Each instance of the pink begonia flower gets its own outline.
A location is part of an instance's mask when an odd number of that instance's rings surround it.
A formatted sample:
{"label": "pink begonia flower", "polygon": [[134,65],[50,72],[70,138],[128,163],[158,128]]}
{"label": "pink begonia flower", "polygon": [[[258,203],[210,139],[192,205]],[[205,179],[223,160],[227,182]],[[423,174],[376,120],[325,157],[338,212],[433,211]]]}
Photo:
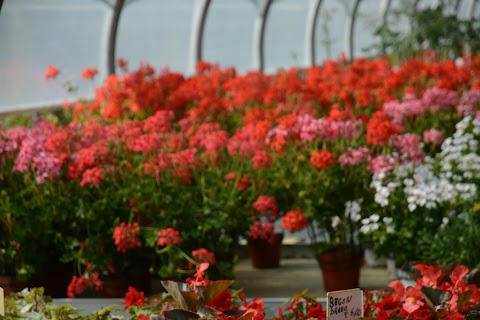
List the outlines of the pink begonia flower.
{"label": "pink begonia flower", "polygon": [[392,117],[393,120],[397,122],[401,122],[403,118],[407,117],[414,117],[420,115],[424,113],[428,110],[428,106],[425,102],[420,99],[418,99],[413,95],[409,94],[404,97],[402,101],[395,100],[388,102],[384,103],[382,107],[383,111],[388,115]]}
{"label": "pink begonia flower", "polygon": [[399,155],[399,160],[402,162],[407,161],[411,161],[417,163],[423,161],[426,155],[423,151],[420,142],[420,136],[413,134],[404,134],[402,135],[396,136],[392,138],[392,144],[395,149]]}
{"label": "pink begonia flower", "polygon": [[457,93],[457,91],[433,87],[434,88],[429,88],[424,91],[422,98],[422,100],[429,109],[430,111],[435,112],[443,110],[447,110],[458,104],[459,100]]}
{"label": "pink begonia flower", "polygon": [[423,133],[423,139],[424,143],[430,143],[436,145],[441,145],[444,140],[444,137],[443,132],[437,129],[432,128],[432,129],[425,130]]}
{"label": "pink begonia flower", "polygon": [[396,166],[396,162],[394,158],[392,156],[388,155],[380,155],[371,159],[370,160],[367,165],[367,170],[372,173],[379,173],[383,171],[390,171]]}
{"label": "pink begonia flower", "polygon": [[480,90],[466,90],[468,91],[464,91],[460,100],[460,103],[457,104],[455,108],[458,113],[465,116],[469,115],[474,117],[477,111],[476,105],[480,102]]}
{"label": "pink begonia flower", "polygon": [[63,162],[60,158],[60,155],[47,149],[45,145],[48,136],[54,133],[55,129],[54,127],[47,123],[42,122],[30,131],[24,132],[10,132],[11,136],[15,133],[25,134],[19,146],[18,145],[19,152],[15,161],[13,170],[24,173],[28,171],[33,171],[35,174],[35,178],[38,184],[43,184],[51,180],[60,175],[60,170],[62,166]]}
{"label": "pink begonia flower", "polygon": [[369,157],[370,153],[369,149],[366,147],[361,147],[357,149],[349,148],[339,157],[338,161],[340,165],[345,166],[353,166],[366,162]]}

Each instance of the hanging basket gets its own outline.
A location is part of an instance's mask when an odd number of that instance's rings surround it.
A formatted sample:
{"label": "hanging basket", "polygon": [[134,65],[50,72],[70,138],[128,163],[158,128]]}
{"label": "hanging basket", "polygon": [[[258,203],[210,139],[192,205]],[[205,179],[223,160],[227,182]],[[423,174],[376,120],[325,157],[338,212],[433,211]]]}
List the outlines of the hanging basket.
{"label": "hanging basket", "polygon": [[275,234],[273,240],[274,241],[270,241],[261,239],[256,239],[248,238],[248,252],[251,259],[253,268],[263,269],[268,268],[278,268],[280,265],[281,254],[281,250],[283,238],[283,234]]}
{"label": "hanging basket", "polygon": [[363,250],[358,248],[347,247],[342,247],[337,250],[333,250],[315,255],[322,272],[324,283],[324,288],[326,292],[350,289],[359,287],[360,270],[363,260]]}

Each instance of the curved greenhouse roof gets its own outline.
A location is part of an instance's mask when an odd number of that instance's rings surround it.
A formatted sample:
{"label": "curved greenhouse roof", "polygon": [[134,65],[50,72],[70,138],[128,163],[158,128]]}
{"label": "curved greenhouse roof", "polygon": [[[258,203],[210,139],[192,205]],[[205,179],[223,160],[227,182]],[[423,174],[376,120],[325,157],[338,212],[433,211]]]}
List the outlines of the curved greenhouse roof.
{"label": "curved greenhouse roof", "polygon": [[[384,23],[395,23],[402,28],[409,27],[407,22],[394,19],[392,12],[407,1],[381,0],[176,0],[24,0],[6,1],[0,0],[0,113],[43,108],[78,98],[92,96],[93,88],[109,73],[114,72],[115,58],[127,59],[132,69],[143,63],[149,63],[158,70],[164,68],[189,74],[198,60],[217,63],[223,67],[232,66],[242,73],[251,70],[273,72],[280,68],[318,64],[328,59],[337,57],[344,51],[348,57],[369,54],[365,49],[370,48],[380,40],[375,35],[375,30]],[[65,91],[61,83],[54,85],[44,80],[43,73],[50,64],[57,66],[61,71],[63,81],[69,81],[79,88],[77,95],[73,96]],[[451,9],[462,15],[475,15],[478,8],[476,0],[462,1],[452,1]],[[98,68],[101,76],[94,82],[85,83],[80,77],[81,71],[86,67]],[[413,1],[409,2],[415,7],[434,5],[436,1]]]}

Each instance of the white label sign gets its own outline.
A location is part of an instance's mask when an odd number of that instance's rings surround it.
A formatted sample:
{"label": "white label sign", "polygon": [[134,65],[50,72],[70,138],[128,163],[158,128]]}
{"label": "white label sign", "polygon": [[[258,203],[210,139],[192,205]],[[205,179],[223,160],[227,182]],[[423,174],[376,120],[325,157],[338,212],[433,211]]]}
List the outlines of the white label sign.
{"label": "white label sign", "polygon": [[359,289],[352,289],[350,290],[346,290],[330,292],[327,293],[327,319],[331,320],[344,319],[358,319],[363,317],[363,291]]}
{"label": "white label sign", "polygon": [[4,289],[2,288],[0,288],[0,315],[5,316],[5,312],[4,297]]}

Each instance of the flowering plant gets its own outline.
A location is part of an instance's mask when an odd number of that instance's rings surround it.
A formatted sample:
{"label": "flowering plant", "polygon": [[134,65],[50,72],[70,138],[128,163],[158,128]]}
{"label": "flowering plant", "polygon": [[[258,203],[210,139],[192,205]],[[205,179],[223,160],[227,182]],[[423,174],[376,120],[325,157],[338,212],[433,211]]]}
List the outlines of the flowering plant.
{"label": "flowering plant", "polygon": [[[72,120],[65,124],[41,120],[31,126],[6,130],[2,138],[1,165],[3,179],[0,184],[10,200],[1,203],[2,214],[12,212],[17,220],[32,224],[31,246],[21,245],[21,249],[36,248],[64,256],[65,260],[78,259],[93,262],[101,278],[104,273],[112,274],[112,262],[118,272],[143,256],[153,261],[156,275],[176,269],[177,263],[168,263],[169,254],[157,254],[158,231],[171,228],[182,232],[182,250],[189,252],[200,247],[215,253],[217,264],[211,266],[212,277],[216,268],[218,277],[231,276],[240,237],[248,237],[252,224],[265,218],[279,219],[283,227],[291,231],[307,228],[313,242],[327,246],[339,244],[360,244],[361,219],[377,212],[379,220],[390,217],[374,200],[374,190],[368,187],[373,174],[389,174],[395,166],[414,161],[422,162],[427,154],[439,152],[437,140],[453,135],[454,123],[466,112],[476,111],[478,104],[480,57],[469,57],[461,64],[429,59],[410,59],[395,67],[385,59],[356,59],[350,65],[341,59],[303,70],[294,68],[271,75],[255,72],[239,75],[232,69],[199,63],[196,73],[189,78],[166,69],[158,73],[148,64],[122,75],[111,75],[96,89],[93,100],[80,99],[76,104],[65,106]],[[266,213],[257,210],[253,204],[262,196],[275,197]],[[62,73],[50,67],[45,77],[52,79]],[[97,73],[89,68],[83,77],[90,80]],[[8,209],[8,202],[16,206],[15,210]],[[121,242],[125,251],[118,251]]]}
{"label": "flowering plant", "polygon": [[[338,105],[325,116],[316,118],[310,114],[297,115],[289,114],[275,127],[269,130],[267,144],[278,151],[272,158],[270,167],[263,170],[264,174],[272,181],[271,190],[284,206],[290,209],[282,219],[282,225],[291,232],[307,228],[310,239],[320,252],[329,247],[337,247],[359,245],[356,235],[360,226],[361,214],[360,216],[361,205],[368,206],[372,195],[368,187],[372,173],[386,165],[376,154],[375,148],[382,150],[374,140],[374,134],[370,132],[369,141],[373,146],[368,146],[365,137],[365,123],[351,111],[343,110]],[[376,134],[392,135],[396,132],[388,132]]]}
{"label": "flowering plant", "polygon": [[[194,249],[189,256],[180,248],[183,241],[178,231],[172,228],[168,228],[161,230],[155,230],[150,227],[142,227],[136,222],[129,224],[123,222],[114,228],[112,239],[118,254],[116,260],[108,253],[104,242],[100,248],[95,248],[89,243],[81,246],[79,254],[78,261],[83,267],[84,272],[79,276],[74,276],[67,290],[70,299],[80,295],[89,288],[102,292],[104,288],[104,281],[112,277],[117,277],[130,280],[129,284],[141,289],[148,293],[150,289],[150,272],[168,279],[181,279],[186,275],[194,274],[193,268],[200,263],[205,263],[214,266],[216,262],[215,254],[203,248]],[[150,251],[150,256],[145,256],[145,250]],[[103,256],[99,259],[98,249]],[[159,260],[158,264],[151,264]],[[162,259],[163,254],[167,256]]]}
{"label": "flowering plant", "polygon": [[384,290],[367,292],[365,311],[378,319],[385,319],[394,316],[411,319],[429,319],[433,318],[450,319],[464,319],[467,315],[478,316],[478,309],[480,302],[480,290],[477,275],[478,269],[469,270],[466,266],[453,264],[442,266],[434,264],[416,264],[414,267],[416,284],[407,288],[398,280],[393,281],[389,286],[392,290]]}
{"label": "flowering plant", "polygon": [[229,287],[233,284],[233,280],[222,280],[212,281],[206,278],[206,272],[209,266],[208,262],[197,265],[195,274],[191,278],[187,278],[186,283],[179,283],[171,281],[163,281],[162,284],[167,291],[161,299],[150,299],[150,301],[145,300],[142,293],[130,288],[125,299],[125,310],[128,310],[129,314],[135,317],[148,316],[152,314],[158,314],[174,320],[177,319],[193,318],[210,316],[219,319],[231,319],[231,318],[243,320],[250,319],[263,319],[265,309],[263,301],[257,298],[247,302],[244,294],[240,291],[229,290]]}
{"label": "flowering plant", "polygon": [[[425,158],[418,162],[408,161],[388,172],[384,172],[374,175],[371,185],[376,189],[375,200],[382,209],[383,217],[376,213],[362,221],[363,225],[361,230],[366,236],[374,239],[374,249],[380,254],[385,254],[393,251],[397,253],[397,260],[404,261],[425,258],[424,247],[428,247],[429,240],[452,219],[456,220],[461,215],[471,210],[478,196],[478,185],[480,174],[479,168],[480,160],[477,143],[480,132],[480,121],[472,116],[466,116],[457,123],[455,133],[444,140],[435,156]],[[401,210],[397,208],[406,208],[409,210]]]}
{"label": "flowering plant", "polygon": [[254,239],[260,239],[267,240],[271,242],[275,241],[275,221],[279,218],[279,214],[278,209],[275,203],[275,197],[262,195],[253,203],[254,212],[252,215],[253,222],[252,223],[248,234],[249,238]]}
{"label": "flowering plant", "polygon": [[[168,281],[162,283],[167,291],[147,298],[142,292],[130,286],[125,294],[125,299],[121,304],[126,312],[126,316],[115,316],[110,314],[117,309],[110,307],[99,310],[87,315],[79,315],[79,311],[68,305],[56,306],[49,297],[44,296],[42,288],[27,289],[6,298],[6,316],[13,318],[23,318],[42,315],[48,318],[95,319],[118,319],[145,320],[163,316],[172,319],[195,318],[209,316],[219,319],[289,320],[298,319],[327,319],[326,307],[316,297],[307,295],[307,290],[294,295],[286,306],[278,308],[278,312],[271,317],[266,317],[264,301],[258,298],[247,300],[241,290],[231,290],[232,280],[211,281],[207,277],[208,263],[197,264],[195,274],[183,283]],[[474,319],[479,316],[480,296],[478,269],[469,270],[466,266],[458,264],[439,265],[435,264],[418,263],[413,266],[412,276],[415,280],[415,285],[406,287],[398,280],[392,281],[386,289],[364,291],[364,314],[362,319]]]}

